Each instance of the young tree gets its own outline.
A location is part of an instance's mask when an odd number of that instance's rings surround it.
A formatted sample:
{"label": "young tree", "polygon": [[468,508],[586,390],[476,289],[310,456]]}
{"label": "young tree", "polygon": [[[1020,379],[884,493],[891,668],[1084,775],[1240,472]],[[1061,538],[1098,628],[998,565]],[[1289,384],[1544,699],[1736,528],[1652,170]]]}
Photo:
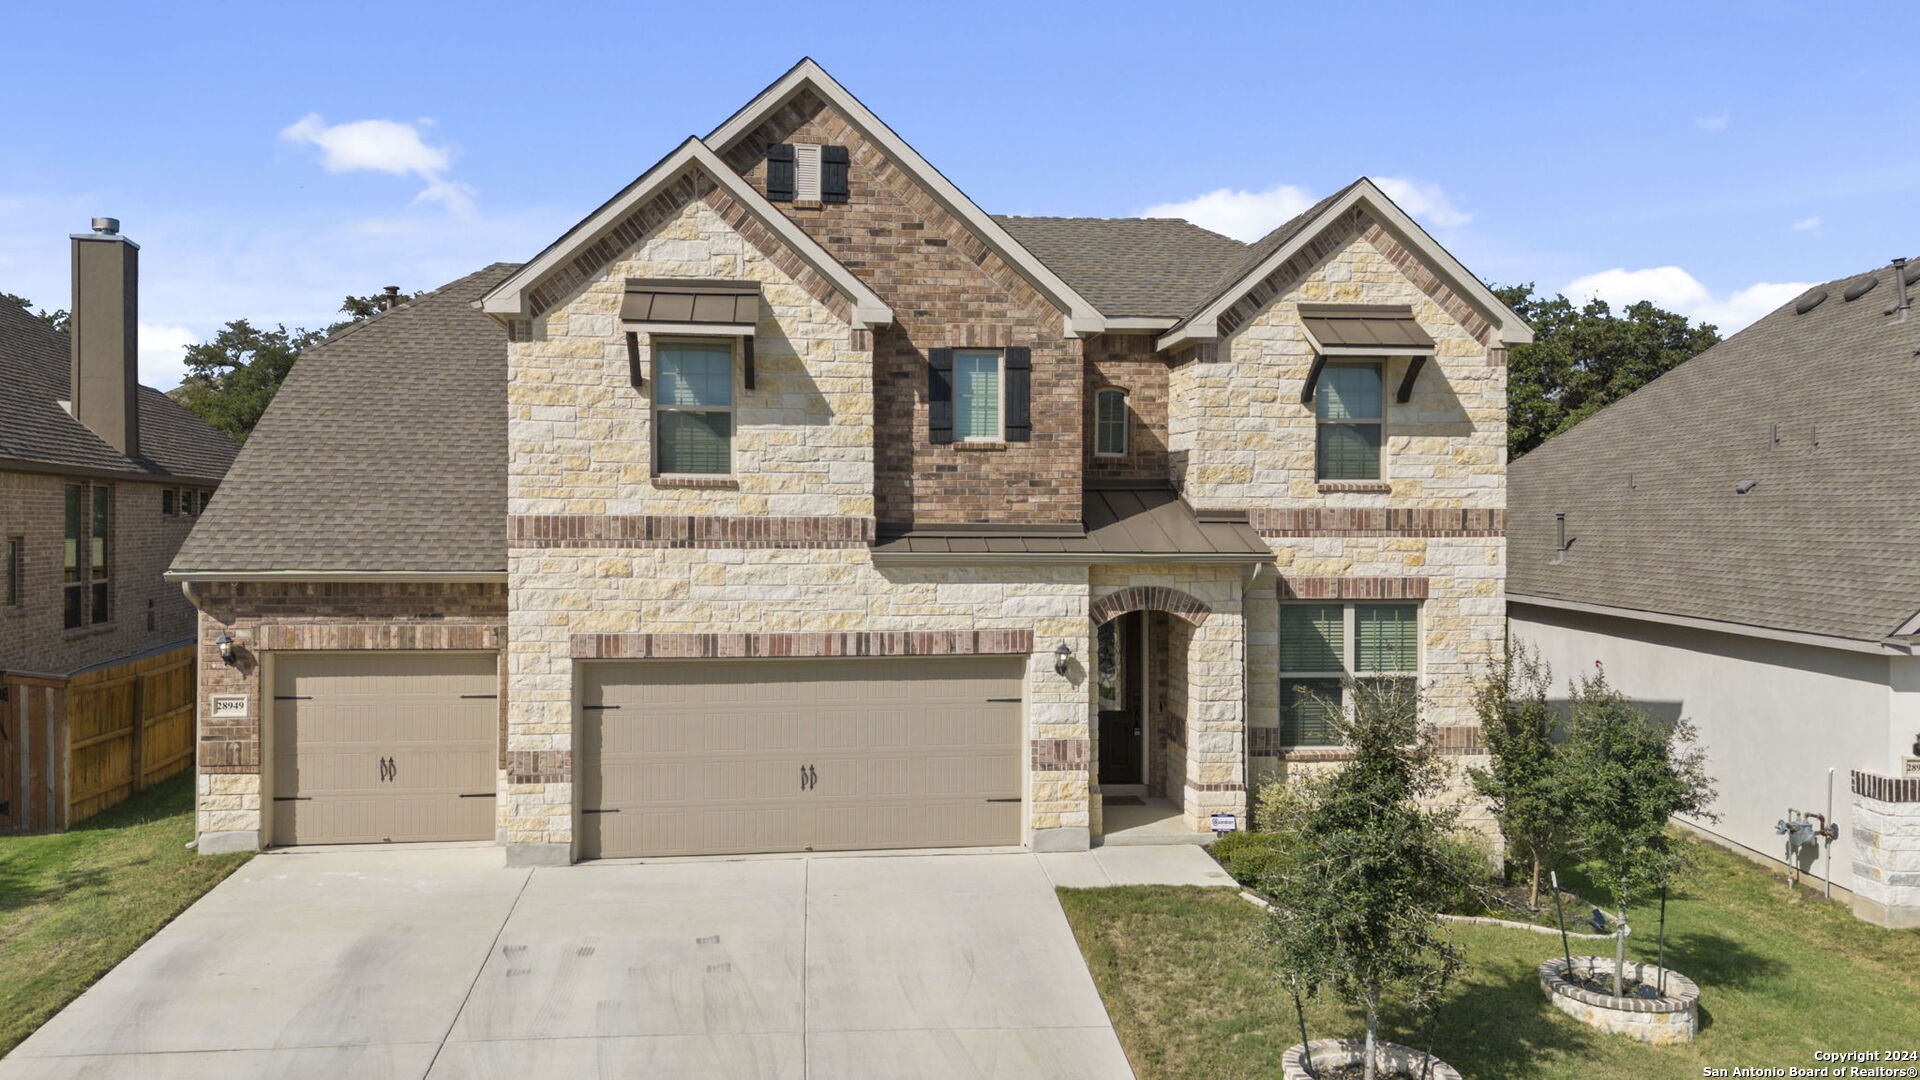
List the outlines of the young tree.
{"label": "young tree", "polygon": [[[243,441],[260,419],[301,351],[386,309],[388,296],[346,296],[340,310],[349,317],[319,331],[281,325],[269,330],[257,329],[244,319],[229,321],[212,340],[188,346],[185,354],[189,373],[174,396],[184,405],[214,427]],[[395,302],[405,302],[417,294],[400,294]]]}
{"label": "young tree", "polygon": [[1537,908],[1543,874],[1557,867],[1575,842],[1574,785],[1563,751],[1555,740],[1560,718],[1547,699],[1552,676],[1536,653],[1510,644],[1500,662],[1490,669],[1475,686],[1475,706],[1489,750],[1490,766],[1468,769],[1475,793],[1488,800],[1507,842],[1509,860],[1526,864],[1529,872],[1529,904]]}
{"label": "young tree", "polygon": [[1462,961],[1443,931],[1438,915],[1461,872],[1445,843],[1455,814],[1422,803],[1442,787],[1446,766],[1435,756],[1430,733],[1418,720],[1418,693],[1409,680],[1356,680],[1346,689],[1352,707],[1344,714],[1331,710],[1354,759],[1322,783],[1299,813],[1297,858],[1267,881],[1272,907],[1267,931],[1279,965],[1299,993],[1311,994],[1323,987],[1366,1013],[1366,1078],[1375,1078],[1381,1007],[1390,994],[1403,990],[1415,1006],[1431,1007]]}
{"label": "young tree", "polygon": [[1577,780],[1573,798],[1579,829],[1599,879],[1610,889],[1617,912],[1614,996],[1621,996],[1628,908],[1669,885],[1684,864],[1685,850],[1680,839],[1668,827],[1671,817],[1681,814],[1717,821],[1709,808],[1716,792],[1702,751],[1695,746],[1696,731],[1683,717],[1668,728],[1656,723],[1611,685],[1596,664],[1596,670],[1573,687],[1568,766]]}
{"label": "young tree", "polygon": [[1596,299],[1578,307],[1563,295],[1539,296],[1530,284],[1494,287],[1494,292],[1535,330],[1535,341],[1509,351],[1509,453],[1516,458],[1721,340],[1716,327],[1692,323],[1684,316],[1643,301],[1628,305],[1617,315],[1607,303]]}

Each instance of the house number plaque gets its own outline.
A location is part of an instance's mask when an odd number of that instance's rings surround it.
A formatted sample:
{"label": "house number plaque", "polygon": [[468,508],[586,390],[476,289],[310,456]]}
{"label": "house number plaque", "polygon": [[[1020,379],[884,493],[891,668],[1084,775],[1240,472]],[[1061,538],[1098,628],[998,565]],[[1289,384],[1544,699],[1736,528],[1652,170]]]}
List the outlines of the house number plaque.
{"label": "house number plaque", "polygon": [[249,715],[249,694],[225,694],[210,696],[210,718],[243,718]]}

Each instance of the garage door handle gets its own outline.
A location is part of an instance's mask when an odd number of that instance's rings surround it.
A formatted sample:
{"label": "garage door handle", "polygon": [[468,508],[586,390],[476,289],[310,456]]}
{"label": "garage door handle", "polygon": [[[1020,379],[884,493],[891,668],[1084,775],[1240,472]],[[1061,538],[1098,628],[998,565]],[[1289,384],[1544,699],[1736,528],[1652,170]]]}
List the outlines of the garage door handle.
{"label": "garage door handle", "polygon": [[1022,801],[1022,797],[988,797],[984,801],[990,803],[1018,803]]}

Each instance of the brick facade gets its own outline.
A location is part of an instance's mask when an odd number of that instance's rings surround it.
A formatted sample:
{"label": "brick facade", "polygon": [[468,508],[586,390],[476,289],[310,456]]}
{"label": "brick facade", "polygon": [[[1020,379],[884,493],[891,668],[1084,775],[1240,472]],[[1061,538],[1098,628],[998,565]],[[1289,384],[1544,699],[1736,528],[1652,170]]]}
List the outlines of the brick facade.
{"label": "brick facade", "polygon": [[[1102,334],[1085,343],[1084,443],[1087,480],[1166,482],[1170,474],[1168,451],[1168,361],[1154,350],[1154,337],[1149,334]],[[1123,457],[1101,456],[1095,450],[1095,403],[1100,390],[1109,388],[1125,390],[1129,420],[1126,453]]]}
{"label": "brick facade", "polygon": [[[843,204],[775,204],[894,308],[896,323],[873,334],[875,421],[874,491],[879,519],[888,525],[972,523],[1076,524],[1080,521],[1084,401],[1082,343],[1064,335],[1062,313],[817,95],[804,91],[740,143],[726,159],[759,190],[765,192],[765,147],[795,141],[848,147],[850,198]],[[1005,346],[1028,346],[1032,358],[1031,441],[1006,443],[986,452],[933,443],[928,438],[928,348]]]}
{"label": "brick facade", "polygon": [[[0,471],[0,545],[14,538],[23,542],[19,604],[0,604],[0,669],[60,674],[192,638],[195,613],[177,587],[162,580],[163,572],[192,527],[193,517],[164,513],[163,490],[180,491],[179,485]],[[84,624],[76,629],[64,626],[63,559],[65,528],[65,486],[71,483],[110,490],[109,575],[109,620],[93,623],[90,608],[83,611]],[[91,518],[91,494],[83,490],[83,532]],[[91,605],[91,582],[83,585],[84,603]]]}
{"label": "brick facade", "polygon": [[[272,652],[344,649],[446,649],[498,651],[502,648],[506,608],[505,586],[494,584],[254,583],[216,582],[193,585],[200,606],[197,710],[199,825],[204,850],[229,850],[269,843],[263,807],[269,786],[264,775],[263,703],[272,690],[263,684],[265,661]],[[212,696],[246,694],[249,708],[245,716],[215,719],[211,715]],[[234,642],[234,662],[223,662],[215,642],[225,632]],[[501,665],[503,729],[507,681]]]}

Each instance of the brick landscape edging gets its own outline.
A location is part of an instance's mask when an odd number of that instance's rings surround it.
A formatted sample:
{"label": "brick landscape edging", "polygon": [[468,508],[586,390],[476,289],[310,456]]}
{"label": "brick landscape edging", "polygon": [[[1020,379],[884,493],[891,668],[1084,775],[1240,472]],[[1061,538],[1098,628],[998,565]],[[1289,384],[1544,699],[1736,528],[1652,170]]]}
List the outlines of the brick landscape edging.
{"label": "brick landscape edging", "polygon": [[1031,653],[1033,644],[1032,629],[998,629],[988,630],[815,633],[624,633],[574,634],[569,641],[572,659],[659,659],[867,657],[1009,655]]}

